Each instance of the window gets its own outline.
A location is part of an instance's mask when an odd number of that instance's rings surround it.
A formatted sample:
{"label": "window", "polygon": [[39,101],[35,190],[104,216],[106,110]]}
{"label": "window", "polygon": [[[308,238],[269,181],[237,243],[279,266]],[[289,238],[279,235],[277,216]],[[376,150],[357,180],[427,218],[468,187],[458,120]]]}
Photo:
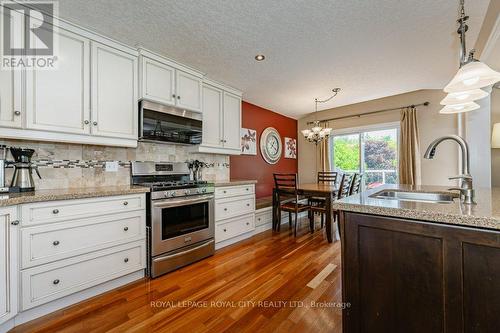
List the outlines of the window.
{"label": "window", "polygon": [[364,174],[363,181],[366,187],[373,188],[385,184],[394,184],[398,182],[398,155],[399,133],[399,124],[394,124],[390,125],[360,129],[347,129],[332,137],[332,164],[335,171],[346,173],[351,173],[358,172]]}

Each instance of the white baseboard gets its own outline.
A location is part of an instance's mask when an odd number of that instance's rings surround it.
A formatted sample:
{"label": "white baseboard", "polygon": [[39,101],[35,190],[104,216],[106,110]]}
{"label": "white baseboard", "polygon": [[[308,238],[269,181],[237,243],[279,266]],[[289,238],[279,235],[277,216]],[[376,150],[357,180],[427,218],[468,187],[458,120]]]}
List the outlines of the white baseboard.
{"label": "white baseboard", "polygon": [[[140,279],[146,275],[144,270],[139,271],[135,272],[107,282],[65,297],[39,306],[22,312],[12,319],[14,327],[16,326],[69,306],[103,293]],[[0,332],[3,332],[3,324],[0,328]]]}

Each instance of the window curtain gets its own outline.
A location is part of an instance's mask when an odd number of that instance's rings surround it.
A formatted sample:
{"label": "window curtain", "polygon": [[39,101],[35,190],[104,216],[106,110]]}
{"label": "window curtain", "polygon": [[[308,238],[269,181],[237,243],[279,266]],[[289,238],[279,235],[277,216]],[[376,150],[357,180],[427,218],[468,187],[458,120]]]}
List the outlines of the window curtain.
{"label": "window curtain", "polygon": [[419,185],[421,181],[419,138],[417,118],[416,112],[417,112],[415,107],[411,107],[401,110],[401,119],[400,126],[401,136],[399,152],[399,184]]}
{"label": "window curtain", "polygon": [[[319,153],[319,167],[317,171],[331,171],[331,140],[332,139],[328,138],[319,143],[317,148]],[[325,123],[325,127],[329,127],[329,123]]]}

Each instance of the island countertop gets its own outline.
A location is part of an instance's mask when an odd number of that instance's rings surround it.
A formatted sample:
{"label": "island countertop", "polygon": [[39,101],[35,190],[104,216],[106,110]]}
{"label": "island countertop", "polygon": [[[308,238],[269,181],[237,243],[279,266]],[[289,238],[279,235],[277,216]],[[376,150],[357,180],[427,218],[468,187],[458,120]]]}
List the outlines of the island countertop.
{"label": "island countertop", "polygon": [[391,189],[399,191],[421,192],[444,193],[450,193],[447,187],[435,186],[386,185],[367,190],[359,194],[353,195],[332,203],[332,209],[383,216],[396,217],[472,227],[500,230],[500,188],[482,188],[476,189],[476,205],[468,205],[460,203],[458,199],[451,203],[435,203],[408,201],[404,201],[389,199],[381,199],[370,197],[373,194],[385,189]]}
{"label": "island countertop", "polygon": [[137,186],[111,186],[109,187],[77,188],[58,189],[50,190],[37,190],[32,192],[14,193],[0,193],[0,207],[22,204],[27,203],[50,201],[62,200],[79,199],[96,197],[113,196],[142,193],[146,193],[150,191],[149,187]]}

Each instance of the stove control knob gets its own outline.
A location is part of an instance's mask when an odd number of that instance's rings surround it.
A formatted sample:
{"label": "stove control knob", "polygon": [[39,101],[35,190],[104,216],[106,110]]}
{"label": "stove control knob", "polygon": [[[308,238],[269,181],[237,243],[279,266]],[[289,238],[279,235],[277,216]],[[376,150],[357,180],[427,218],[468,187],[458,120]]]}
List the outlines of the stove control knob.
{"label": "stove control knob", "polygon": [[206,193],[207,189],[206,191],[206,188],[204,188],[200,191],[203,193]]}
{"label": "stove control knob", "polygon": [[189,195],[190,193],[190,191],[189,190],[185,190],[184,193],[185,195]]}
{"label": "stove control knob", "polygon": [[171,191],[173,192],[170,192],[170,197],[175,197],[176,195],[175,191]]}

